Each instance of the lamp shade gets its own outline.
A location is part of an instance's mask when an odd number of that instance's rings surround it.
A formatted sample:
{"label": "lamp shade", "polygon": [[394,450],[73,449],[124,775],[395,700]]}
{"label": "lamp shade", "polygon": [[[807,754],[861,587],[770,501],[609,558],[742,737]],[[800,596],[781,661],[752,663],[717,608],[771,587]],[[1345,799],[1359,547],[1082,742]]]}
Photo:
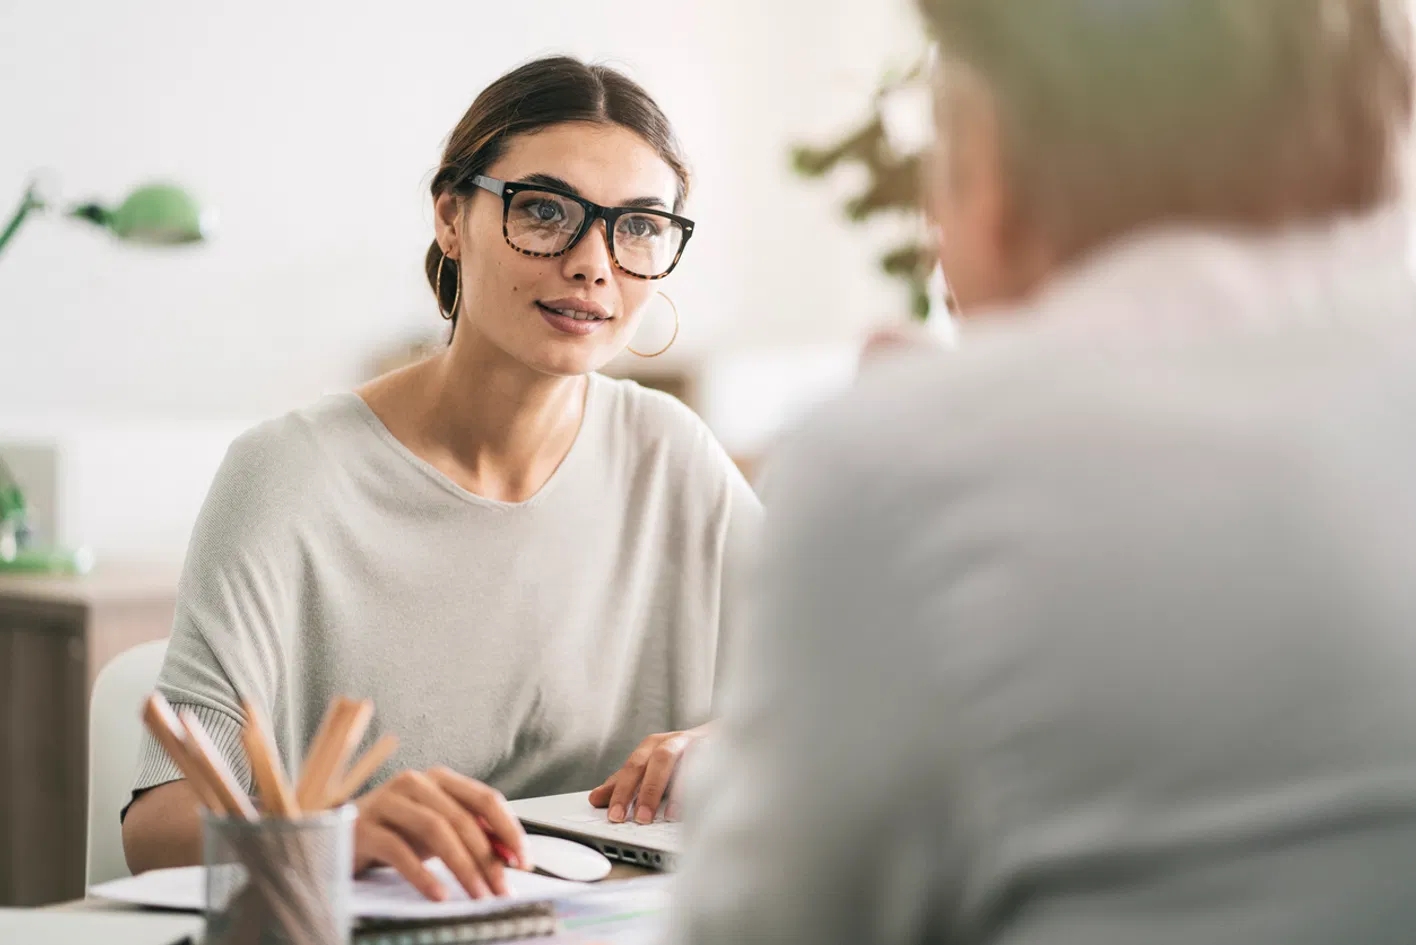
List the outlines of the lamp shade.
{"label": "lamp shade", "polygon": [[176,244],[200,241],[207,235],[201,208],[193,197],[175,185],[157,183],[143,186],[135,190],[117,207],[108,214],[107,227],[121,240],[157,244]]}
{"label": "lamp shade", "polygon": [[208,220],[194,198],[181,188],[171,184],[153,183],[137,188],[116,208],[110,209],[98,204],[83,204],[70,211],[71,216],[88,220],[107,229],[121,240],[156,245],[171,245],[201,241],[207,236]]}

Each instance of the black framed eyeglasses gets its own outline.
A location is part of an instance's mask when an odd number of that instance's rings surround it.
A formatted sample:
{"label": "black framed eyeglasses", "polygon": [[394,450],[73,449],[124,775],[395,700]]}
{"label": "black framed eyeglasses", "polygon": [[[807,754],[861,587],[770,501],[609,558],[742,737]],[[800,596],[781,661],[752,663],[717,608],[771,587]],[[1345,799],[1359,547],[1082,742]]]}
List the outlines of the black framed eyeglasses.
{"label": "black framed eyeglasses", "polygon": [[695,228],[692,221],[667,211],[633,207],[603,207],[570,192],[540,184],[508,182],[478,174],[470,183],[504,199],[503,232],[508,245],[524,255],[548,259],[566,254],[582,240],[597,220],[604,219],[610,256],[618,268],[632,277],[649,280],[663,279],[676,267]]}

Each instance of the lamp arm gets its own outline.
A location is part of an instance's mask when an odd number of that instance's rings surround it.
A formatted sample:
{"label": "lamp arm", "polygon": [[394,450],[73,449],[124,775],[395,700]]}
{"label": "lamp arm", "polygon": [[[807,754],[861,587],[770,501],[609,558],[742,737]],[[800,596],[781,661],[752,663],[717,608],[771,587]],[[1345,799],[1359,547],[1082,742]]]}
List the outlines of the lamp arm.
{"label": "lamp arm", "polygon": [[13,237],[28,216],[34,211],[44,209],[46,205],[39,197],[35,188],[32,184],[26,191],[13,215],[0,233],[0,253]]}

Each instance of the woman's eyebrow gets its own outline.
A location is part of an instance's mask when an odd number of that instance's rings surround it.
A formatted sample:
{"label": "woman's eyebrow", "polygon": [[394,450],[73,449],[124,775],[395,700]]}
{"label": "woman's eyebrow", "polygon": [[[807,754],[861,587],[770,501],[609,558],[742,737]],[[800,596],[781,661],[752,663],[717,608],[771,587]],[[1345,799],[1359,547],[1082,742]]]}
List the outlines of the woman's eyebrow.
{"label": "woman's eyebrow", "polygon": [[[570,183],[554,175],[536,172],[519,178],[518,183],[543,186],[558,189],[574,195],[583,197],[580,191]],[[667,205],[661,198],[650,196],[632,198],[619,206],[649,209],[667,209]]]}
{"label": "woman's eyebrow", "polygon": [[542,173],[531,173],[520,178],[518,182],[524,184],[545,186],[561,190],[578,196],[582,196],[577,188],[568,182],[553,175]]}

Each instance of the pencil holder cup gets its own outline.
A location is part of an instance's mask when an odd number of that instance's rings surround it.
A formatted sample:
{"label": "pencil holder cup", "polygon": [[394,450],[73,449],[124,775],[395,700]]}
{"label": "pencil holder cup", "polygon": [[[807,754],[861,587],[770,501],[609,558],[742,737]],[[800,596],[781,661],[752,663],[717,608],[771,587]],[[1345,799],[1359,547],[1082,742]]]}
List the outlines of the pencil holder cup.
{"label": "pencil holder cup", "polygon": [[349,945],[352,921],[353,828],[357,809],[350,806],[294,819],[268,817],[255,821],[204,814],[204,858],[206,869],[206,928],[204,945]]}

